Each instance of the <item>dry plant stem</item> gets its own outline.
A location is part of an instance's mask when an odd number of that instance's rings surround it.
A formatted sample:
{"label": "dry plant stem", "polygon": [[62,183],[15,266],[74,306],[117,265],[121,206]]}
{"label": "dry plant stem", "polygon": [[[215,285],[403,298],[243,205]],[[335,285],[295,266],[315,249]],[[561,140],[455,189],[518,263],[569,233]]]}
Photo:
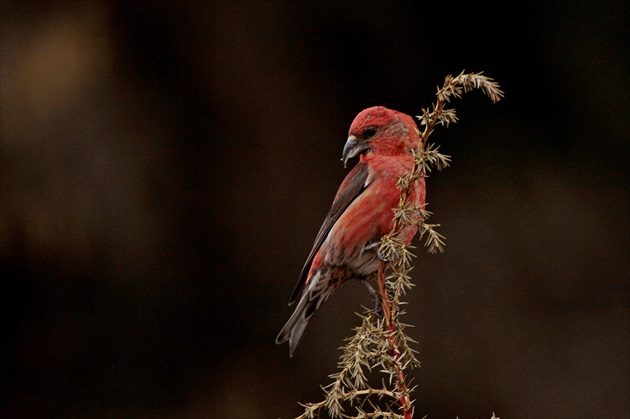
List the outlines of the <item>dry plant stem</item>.
{"label": "dry plant stem", "polygon": [[[404,371],[399,367],[400,353],[396,336],[396,331],[394,314],[396,313],[398,295],[396,294],[393,301],[390,300],[386,287],[385,270],[390,262],[381,261],[377,277],[379,292],[382,303],[382,308],[389,334],[389,350],[392,357],[397,365],[393,366],[397,373],[399,385],[398,391],[401,395],[399,401],[403,411],[403,415],[405,419],[413,419],[413,411],[409,395],[409,391],[406,384]],[[427,139],[431,132],[437,119],[438,112],[435,112],[430,122],[426,126],[424,131],[421,135],[419,145],[417,150],[423,150]],[[408,183],[408,187],[401,190],[400,208],[404,207],[411,193],[415,182]],[[393,220],[392,232],[396,232],[400,231],[399,218]],[[443,109],[444,103],[438,100],[439,111]],[[421,176],[426,175],[422,171]]]}
{"label": "dry plant stem", "polygon": [[382,301],[382,307],[388,331],[388,340],[390,353],[395,362],[392,366],[397,372],[399,387],[397,390],[400,395],[399,402],[402,408],[404,419],[413,419],[413,409],[411,405],[411,401],[409,395],[409,390],[406,384],[404,372],[400,364],[400,352],[398,348],[398,343],[396,339],[396,332],[394,314],[396,311],[396,302],[390,302],[385,283],[385,271],[387,264],[385,261],[380,263],[378,275],[378,281],[379,291]]}
{"label": "dry plant stem", "polygon": [[[457,77],[447,76],[443,86],[437,93],[437,100],[433,107],[432,113],[426,110],[424,115],[420,118],[425,127],[420,136],[419,144],[415,152],[415,156],[426,151],[427,140],[438,123],[445,125],[457,121],[454,111],[448,112],[444,107],[451,97],[461,97],[462,92],[467,92],[473,89],[481,89],[495,103],[503,97],[503,93],[495,82],[479,73],[466,74],[463,70]],[[398,292],[391,302],[387,292],[385,274],[389,262],[381,261],[378,273],[378,285],[389,338],[389,350],[395,365],[391,366],[397,372],[399,400],[405,419],[412,419],[413,411],[404,372],[399,362],[401,356],[397,340],[397,328],[395,316],[398,303]],[[408,204],[408,200],[413,191],[417,179],[426,177],[426,170],[420,170],[416,179],[410,179],[406,186],[400,190],[401,195],[399,208],[403,208]],[[390,237],[396,234],[401,230],[400,219],[396,218],[393,223]]]}
{"label": "dry plant stem", "polygon": [[[347,399],[353,399],[359,396],[384,395],[392,398],[392,399],[396,398],[395,393],[389,390],[385,389],[377,389],[367,388],[369,389],[349,391],[343,394],[343,397]],[[308,407],[313,411],[321,408],[325,406],[326,401],[321,401],[323,402],[309,404]],[[295,418],[296,419],[305,419],[309,417],[307,413],[305,413]]]}

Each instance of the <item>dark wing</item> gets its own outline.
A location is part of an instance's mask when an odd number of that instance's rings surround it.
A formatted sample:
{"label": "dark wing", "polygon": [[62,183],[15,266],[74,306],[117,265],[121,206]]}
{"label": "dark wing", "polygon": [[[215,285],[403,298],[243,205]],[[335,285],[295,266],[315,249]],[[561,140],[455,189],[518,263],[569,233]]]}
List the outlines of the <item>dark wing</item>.
{"label": "dark wing", "polygon": [[299,297],[307,278],[313,259],[330,231],[341,215],[346,209],[366,188],[366,182],[368,175],[368,166],[364,163],[358,163],[346,177],[340,187],[335,198],[331,208],[320,229],[317,235],[312,249],[303,267],[297,283],[290,299],[289,305],[293,304]]}

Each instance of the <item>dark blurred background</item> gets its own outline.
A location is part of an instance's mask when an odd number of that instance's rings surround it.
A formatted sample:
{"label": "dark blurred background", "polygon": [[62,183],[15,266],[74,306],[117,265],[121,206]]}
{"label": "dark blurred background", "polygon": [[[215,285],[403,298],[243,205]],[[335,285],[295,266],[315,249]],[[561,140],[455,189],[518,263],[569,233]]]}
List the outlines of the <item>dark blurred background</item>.
{"label": "dark blurred background", "polygon": [[1,416],[16,418],[144,417],[149,418],[289,418],[301,412],[297,402],[317,402],[336,367],[338,348],[360,320],[353,314],[372,301],[360,284],[347,284],[324,306],[308,328],[295,358],[289,359],[287,347],[273,344],[276,334],[293,310],[286,305],[298,273],[345,172],[339,159],[351,120],[363,108],[381,104],[416,116],[429,105],[446,74],[482,70],[501,84],[507,97],[496,106],[476,91],[453,103],[461,122],[432,136],[453,159],[452,167],[429,178],[428,205],[447,240],[446,253],[435,256],[419,248],[407,315],[423,367],[415,371],[416,417],[507,418],[626,418],[630,416],[629,181],[628,1],[539,1],[500,5],[410,1],[214,1],[2,1],[1,30],[0,267],[2,277]]}

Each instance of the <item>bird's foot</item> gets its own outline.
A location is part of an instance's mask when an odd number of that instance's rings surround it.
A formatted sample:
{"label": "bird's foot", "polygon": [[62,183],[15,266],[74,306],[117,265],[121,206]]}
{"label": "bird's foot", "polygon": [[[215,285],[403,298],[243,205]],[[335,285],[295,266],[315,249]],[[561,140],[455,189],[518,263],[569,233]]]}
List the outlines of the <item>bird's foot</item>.
{"label": "bird's foot", "polygon": [[388,263],[392,262],[393,261],[387,258],[387,257],[377,250],[380,248],[380,241],[378,241],[365,246],[363,250],[375,250],[378,258],[381,262]]}
{"label": "bird's foot", "polygon": [[[372,296],[374,300],[374,312],[376,316],[381,320],[384,316],[384,311],[382,305],[382,299],[379,293],[366,281],[361,281],[365,286],[368,290]],[[388,300],[392,301],[394,297],[394,291],[390,289],[387,290]],[[398,315],[399,308],[400,307],[396,307],[396,312]]]}

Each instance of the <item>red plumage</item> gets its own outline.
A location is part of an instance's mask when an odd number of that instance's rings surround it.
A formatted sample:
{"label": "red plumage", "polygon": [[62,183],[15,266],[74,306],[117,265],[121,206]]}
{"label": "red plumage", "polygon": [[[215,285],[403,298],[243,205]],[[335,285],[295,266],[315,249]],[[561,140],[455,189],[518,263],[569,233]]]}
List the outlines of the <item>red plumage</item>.
{"label": "red plumage", "polygon": [[[392,227],[393,209],[398,206],[400,193],[396,185],[400,176],[412,171],[414,163],[412,151],[418,147],[419,132],[413,119],[408,115],[382,107],[373,107],[360,112],[351,125],[343,154],[344,166],[349,158],[359,156],[359,161],[343,181],[336,195],[331,208],[317,236],[312,250],[308,257],[291,298],[290,305],[300,298],[296,309],[275,340],[279,344],[289,341],[292,356],[306,326],[320,305],[327,300],[342,283],[350,279],[369,280],[374,278],[380,263],[377,253],[381,236],[390,232]],[[419,179],[408,202],[418,206],[425,205],[425,179]],[[408,244],[413,238],[417,228],[406,227],[398,235]]]}

